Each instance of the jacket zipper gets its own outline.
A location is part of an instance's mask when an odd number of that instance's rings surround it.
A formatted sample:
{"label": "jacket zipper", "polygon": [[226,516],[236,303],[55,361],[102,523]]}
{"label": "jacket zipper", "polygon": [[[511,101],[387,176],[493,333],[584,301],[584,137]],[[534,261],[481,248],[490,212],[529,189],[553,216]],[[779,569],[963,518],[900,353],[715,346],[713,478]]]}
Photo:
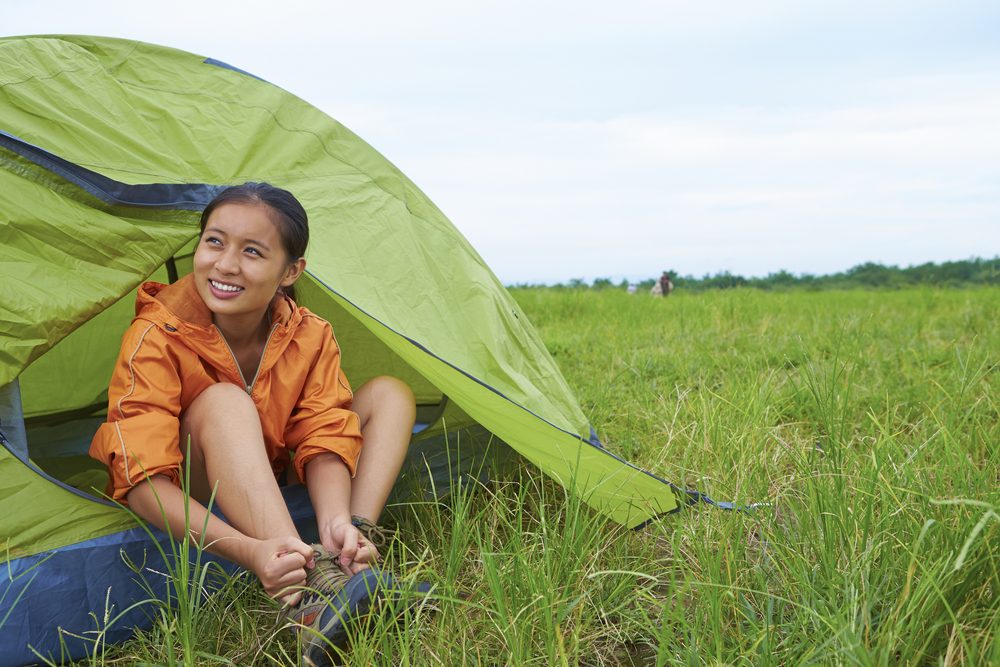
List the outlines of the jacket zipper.
{"label": "jacket zipper", "polygon": [[235,354],[222,332],[214,325],[220,336],[230,353],[235,365],[241,381],[247,394],[251,395],[256,382],[259,376],[269,342],[279,325],[274,324],[270,330],[263,348],[256,372],[251,383],[247,384],[241,368]]}

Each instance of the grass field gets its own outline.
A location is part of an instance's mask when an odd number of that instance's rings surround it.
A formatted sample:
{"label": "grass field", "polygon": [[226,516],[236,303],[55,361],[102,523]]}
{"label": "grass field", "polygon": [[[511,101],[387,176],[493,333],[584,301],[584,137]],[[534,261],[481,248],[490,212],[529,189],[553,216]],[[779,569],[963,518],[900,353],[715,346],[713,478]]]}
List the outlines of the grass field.
{"label": "grass field", "polygon": [[[615,291],[523,289],[513,292],[558,362],[607,447],[660,476],[722,499],[773,504],[750,512],[726,512],[701,504],[629,532],[606,522],[533,470],[522,470],[490,487],[456,495],[449,504],[392,508],[407,548],[389,554],[390,568],[436,582],[442,594],[435,613],[415,609],[397,626],[386,613],[355,642],[350,664],[463,665],[959,665],[1000,664],[1000,330],[1000,289],[816,292],[719,291],[657,299]],[[227,582],[221,592],[179,614],[165,612],[152,631],[91,661],[95,664],[153,663],[266,665],[295,663],[295,641],[274,628],[274,608],[245,576]]]}

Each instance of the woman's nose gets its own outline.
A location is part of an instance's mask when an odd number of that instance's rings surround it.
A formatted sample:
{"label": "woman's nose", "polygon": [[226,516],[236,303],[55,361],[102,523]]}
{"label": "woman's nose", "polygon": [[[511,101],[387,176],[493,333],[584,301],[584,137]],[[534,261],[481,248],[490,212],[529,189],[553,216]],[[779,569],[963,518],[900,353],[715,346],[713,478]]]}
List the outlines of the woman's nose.
{"label": "woman's nose", "polygon": [[232,252],[225,250],[217,256],[216,267],[217,270],[224,274],[231,274],[239,272],[239,262]]}

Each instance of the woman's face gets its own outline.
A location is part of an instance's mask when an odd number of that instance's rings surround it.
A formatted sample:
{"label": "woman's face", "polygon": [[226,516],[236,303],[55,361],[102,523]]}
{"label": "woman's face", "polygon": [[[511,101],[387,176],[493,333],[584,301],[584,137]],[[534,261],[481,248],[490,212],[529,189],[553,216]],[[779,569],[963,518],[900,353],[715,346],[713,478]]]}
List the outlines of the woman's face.
{"label": "woman's face", "polygon": [[215,315],[228,316],[252,315],[256,313],[262,318],[279,287],[291,285],[301,272],[304,263],[300,260],[294,262],[287,256],[277,226],[270,218],[268,208],[264,204],[226,203],[215,209],[207,221],[193,258],[193,271],[198,292],[208,307]]}

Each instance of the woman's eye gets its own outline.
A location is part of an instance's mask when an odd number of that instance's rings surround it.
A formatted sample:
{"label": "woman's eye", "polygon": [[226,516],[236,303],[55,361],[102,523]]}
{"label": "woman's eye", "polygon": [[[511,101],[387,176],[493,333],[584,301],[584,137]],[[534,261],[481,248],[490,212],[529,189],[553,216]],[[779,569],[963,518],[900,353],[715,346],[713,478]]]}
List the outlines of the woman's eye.
{"label": "woman's eye", "polygon": [[218,238],[214,237],[207,237],[205,238],[205,242],[206,244],[215,245],[221,245],[221,242]]}
{"label": "woman's eye", "polygon": [[245,251],[252,254],[259,256],[261,256],[261,254],[259,250],[253,247],[247,247]]}

